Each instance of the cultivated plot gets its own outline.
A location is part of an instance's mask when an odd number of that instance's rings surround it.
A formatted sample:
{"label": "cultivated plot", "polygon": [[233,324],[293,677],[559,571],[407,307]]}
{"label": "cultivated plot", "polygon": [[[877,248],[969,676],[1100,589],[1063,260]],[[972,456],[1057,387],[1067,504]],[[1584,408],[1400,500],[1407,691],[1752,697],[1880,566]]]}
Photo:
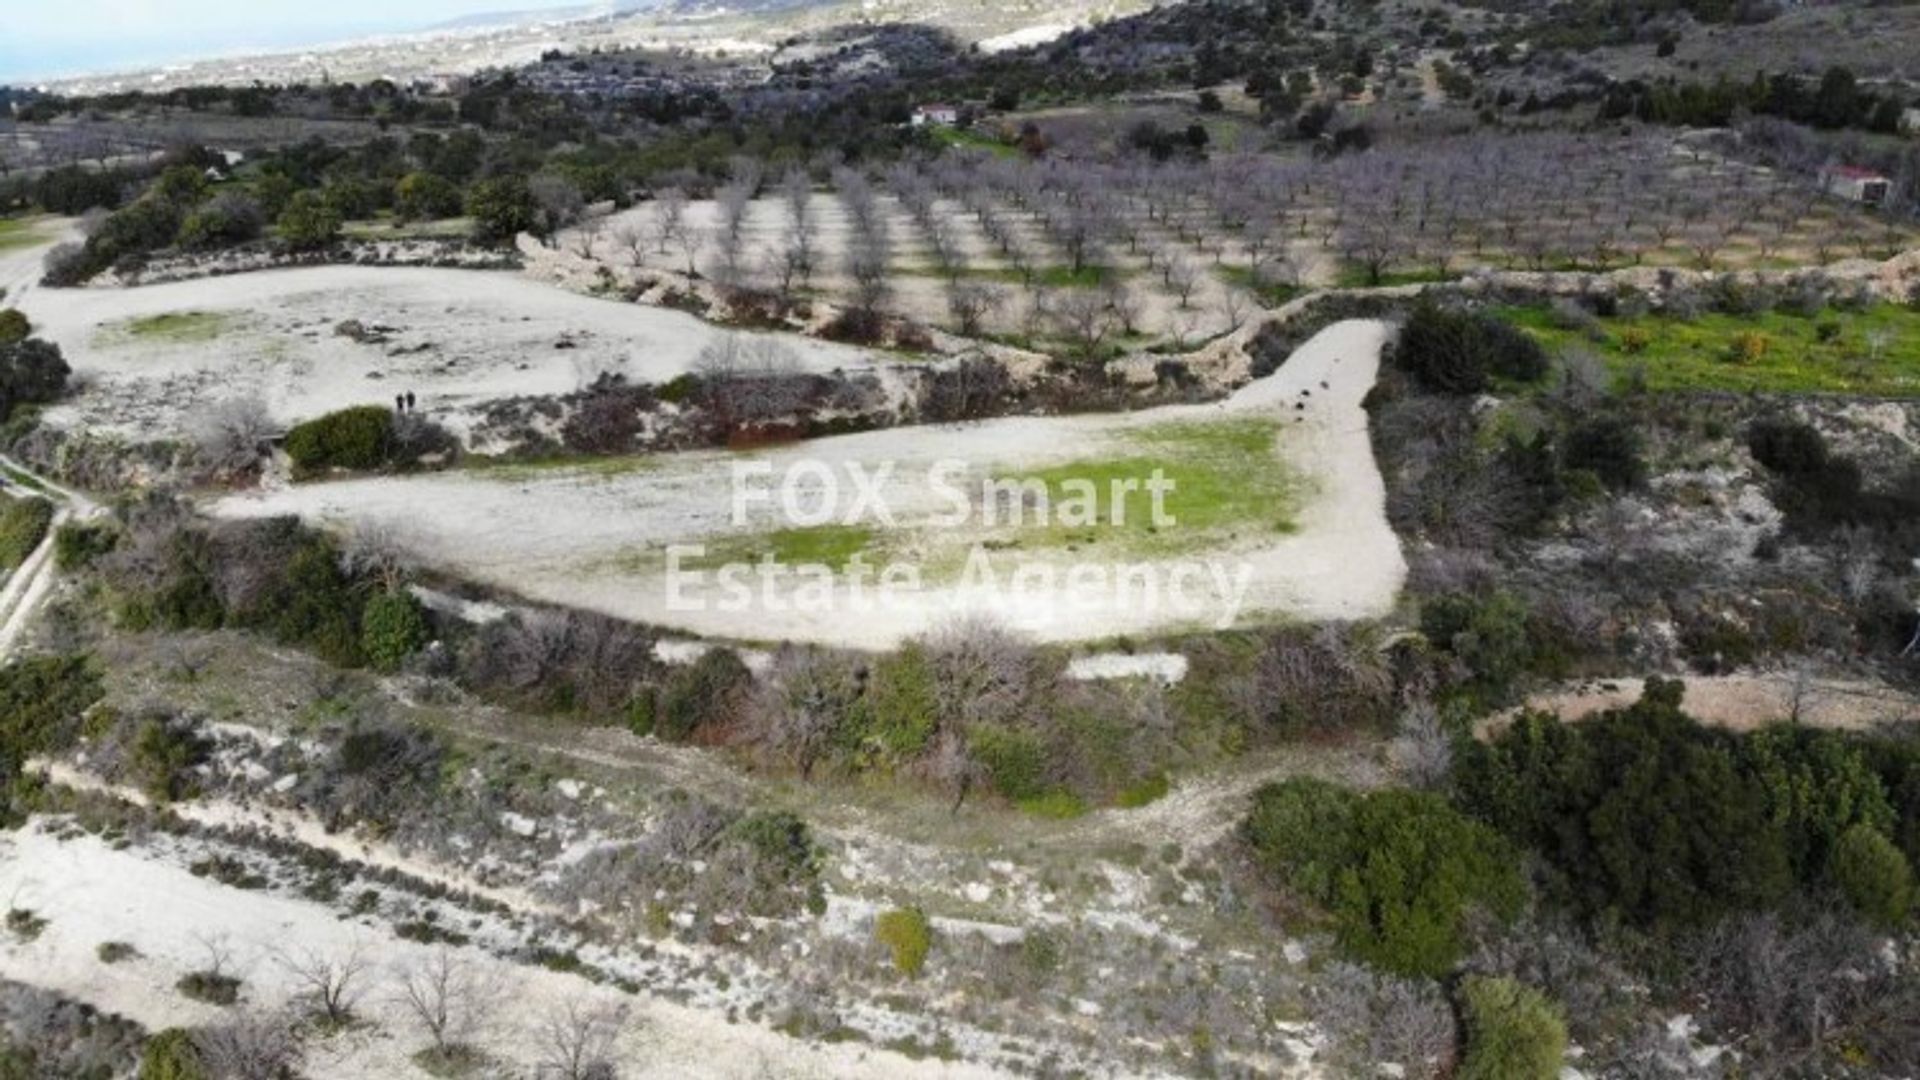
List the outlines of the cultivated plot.
{"label": "cultivated plot", "polygon": [[[364,479],[222,498],[212,508],[223,517],[295,514],[343,528],[386,530],[426,563],[522,595],[718,638],[887,647],[957,616],[986,615],[1044,640],[1080,640],[1288,618],[1357,618],[1382,614],[1393,604],[1406,569],[1389,522],[1360,402],[1373,383],[1387,326],[1356,320],[1328,328],[1276,372],[1220,404],[1169,407],[1116,416],[1018,417],[970,425],[905,428],[839,437],[750,454],[698,453],[645,458],[629,470],[564,469]],[[1091,483],[1093,523],[1068,513],[1075,479]],[[1163,518],[1154,518],[1148,499],[1156,473],[1169,484]],[[1135,490],[1116,497],[1115,480],[1135,480]],[[1117,500],[1129,503],[1124,522],[1111,517]],[[780,498],[790,480],[796,493],[793,506]]]}

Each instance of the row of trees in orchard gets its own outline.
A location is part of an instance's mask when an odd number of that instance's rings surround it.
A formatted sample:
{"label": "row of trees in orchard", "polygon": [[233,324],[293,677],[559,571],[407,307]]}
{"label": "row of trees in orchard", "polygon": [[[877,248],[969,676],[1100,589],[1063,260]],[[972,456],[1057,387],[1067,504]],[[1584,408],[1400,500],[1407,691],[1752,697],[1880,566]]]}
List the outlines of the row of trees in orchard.
{"label": "row of trees in orchard", "polygon": [[1709,268],[1780,259],[1822,263],[1845,255],[1884,256],[1902,248],[1913,235],[1897,205],[1870,212],[1824,196],[1812,182],[1819,164],[1802,155],[1795,168],[1770,170],[1654,135],[1621,136],[1549,134],[1479,136],[1409,143],[1328,159],[1233,155],[1206,161],[1026,161],[948,155],[927,165],[895,167],[887,180],[955,288],[954,320],[964,327],[978,305],[969,298],[968,229],[978,235],[972,250],[996,261],[1029,288],[1049,277],[1083,285],[1106,285],[1118,269],[1138,287],[1156,288],[1186,309],[1202,291],[1233,298],[1237,290],[1205,289],[1209,277],[1224,277],[1265,290],[1298,285],[1306,265],[1331,266],[1339,284],[1381,284],[1403,275],[1442,279],[1475,264],[1534,270],[1611,268],[1652,262]]}

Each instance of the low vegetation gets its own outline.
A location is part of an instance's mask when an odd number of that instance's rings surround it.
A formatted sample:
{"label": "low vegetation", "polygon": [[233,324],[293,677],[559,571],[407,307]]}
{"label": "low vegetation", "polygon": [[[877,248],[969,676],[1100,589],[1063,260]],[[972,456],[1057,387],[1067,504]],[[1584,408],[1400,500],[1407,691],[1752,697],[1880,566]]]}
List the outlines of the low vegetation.
{"label": "low vegetation", "polygon": [[1720,391],[1786,393],[1840,393],[1902,398],[1920,395],[1920,312],[1906,306],[1882,303],[1851,309],[1824,307],[1798,311],[1777,308],[1755,312],[1652,313],[1566,318],[1548,308],[1510,308],[1500,316],[1525,330],[1552,350],[1585,349],[1600,355],[1613,379],[1633,381],[1660,392]]}

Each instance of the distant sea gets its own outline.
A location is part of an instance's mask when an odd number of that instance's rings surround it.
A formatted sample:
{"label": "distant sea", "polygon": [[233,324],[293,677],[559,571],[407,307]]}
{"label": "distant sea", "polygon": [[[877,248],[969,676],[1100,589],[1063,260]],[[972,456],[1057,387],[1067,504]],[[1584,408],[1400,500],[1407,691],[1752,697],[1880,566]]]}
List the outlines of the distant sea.
{"label": "distant sea", "polygon": [[317,28],[294,28],[278,32],[257,30],[196,32],[163,38],[115,39],[108,28],[91,40],[44,43],[15,41],[0,33],[0,85],[29,86],[47,79],[148,69],[191,61],[341,43],[376,35],[417,31],[422,27],[403,18],[392,22]]}

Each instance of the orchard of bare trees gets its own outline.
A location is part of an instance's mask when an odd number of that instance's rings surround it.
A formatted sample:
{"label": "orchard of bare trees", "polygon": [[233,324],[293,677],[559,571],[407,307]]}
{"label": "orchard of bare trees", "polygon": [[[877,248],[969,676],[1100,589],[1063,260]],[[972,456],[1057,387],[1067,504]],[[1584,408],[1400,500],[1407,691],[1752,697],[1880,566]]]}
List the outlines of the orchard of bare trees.
{"label": "orchard of bare trees", "polygon": [[614,229],[619,261],[708,278],[725,287],[793,299],[818,295],[867,325],[894,316],[968,336],[998,336],[1066,355],[1093,357],[1119,347],[1186,345],[1243,327],[1253,312],[1313,287],[1362,287],[1449,279],[1476,268],[1534,271],[1603,270],[1642,266],[1729,269],[1818,264],[1846,257],[1888,258],[1916,235],[1899,214],[1873,212],[1820,193],[1808,168],[1774,172],[1703,143],[1661,134],[1474,134],[1403,142],[1330,158],[1237,152],[1203,160],[1013,158],[960,150],[871,173],[848,167],[813,173],[797,168],[770,182],[759,163],[741,159],[712,202],[695,202],[680,188],[667,188]]}

